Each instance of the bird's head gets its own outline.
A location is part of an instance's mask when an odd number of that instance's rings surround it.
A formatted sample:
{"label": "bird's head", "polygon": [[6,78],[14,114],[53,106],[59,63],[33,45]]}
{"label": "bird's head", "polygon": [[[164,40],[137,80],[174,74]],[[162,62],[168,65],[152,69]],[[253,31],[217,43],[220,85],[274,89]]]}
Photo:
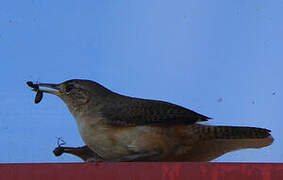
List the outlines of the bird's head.
{"label": "bird's head", "polygon": [[101,85],[93,81],[88,80],[74,79],[73,80],[69,80],[62,83],[57,84],[41,83],[38,84],[39,87],[45,87],[50,89],[40,89],[41,92],[52,94],[57,96],[63,100],[67,105],[70,109],[76,109],[81,108],[85,105],[91,103],[99,103],[102,99],[102,98],[106,97],[111,94],[112,94],[111,91],[105,88]]}

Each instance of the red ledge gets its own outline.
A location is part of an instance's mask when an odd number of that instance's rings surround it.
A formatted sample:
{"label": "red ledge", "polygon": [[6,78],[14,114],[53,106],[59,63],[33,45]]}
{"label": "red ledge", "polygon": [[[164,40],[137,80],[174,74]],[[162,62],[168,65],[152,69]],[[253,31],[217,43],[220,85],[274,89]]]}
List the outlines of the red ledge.
{"label": "red ledge", "polygon": [[283,180],[283,163],[24,163],[14,164],[0,164],[0,180],[69,180],[73,179],[80,180],[94,180],[98,179],[109,180],[175,180],[175,179],[182,180],[196,179],[199,180],[214,180],[218,179],[229,180],[249,180],[253,179],[272,180]]}

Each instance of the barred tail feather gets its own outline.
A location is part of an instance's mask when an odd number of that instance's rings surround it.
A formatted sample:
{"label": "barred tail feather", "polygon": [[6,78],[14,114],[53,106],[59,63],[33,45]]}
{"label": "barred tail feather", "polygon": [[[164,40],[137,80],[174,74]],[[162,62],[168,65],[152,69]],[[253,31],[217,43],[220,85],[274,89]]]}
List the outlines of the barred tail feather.
{"label": "barred tail feather", "polygon": [[199,138],[197,142],[193,146],[189,154],[191,154],[187,157],[187,161],[210,161],[226,153],[237,150],[241,149],[254,148],[260,148],[268,146],[272,144],[274,140],[270,133],[271,131],[266,129],[251,127],[244,127],[222,126],[208,126],[200,125],[195,129],[199,134]]}

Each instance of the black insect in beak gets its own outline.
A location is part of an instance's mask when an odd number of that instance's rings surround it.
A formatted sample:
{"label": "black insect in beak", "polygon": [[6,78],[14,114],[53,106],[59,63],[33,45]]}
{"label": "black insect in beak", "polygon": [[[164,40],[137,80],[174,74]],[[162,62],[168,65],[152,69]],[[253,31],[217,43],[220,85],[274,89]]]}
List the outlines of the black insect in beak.
{"label": "black insect in beak", "polygon": [[50,84],[44,83],[34,84],[33,82],[29,81],[28,80],[27,85],[32,88],[33,91],[37,92],[35,97],[35,101],[33,101],[37,104],[42,100],[43,96],[43,92],[53,94],[59,96],[60,94],[60,92],[59,91],[55,91],[51,90],[41,89],[39,88],[40,86],[49,88],[59,90],[58,85],[54,84]]}

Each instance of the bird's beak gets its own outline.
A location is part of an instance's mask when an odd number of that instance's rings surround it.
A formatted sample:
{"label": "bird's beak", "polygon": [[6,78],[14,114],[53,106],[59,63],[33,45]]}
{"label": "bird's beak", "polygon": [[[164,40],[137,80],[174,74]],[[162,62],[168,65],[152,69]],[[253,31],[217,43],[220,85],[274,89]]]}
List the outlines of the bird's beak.
{"label": "bird's beak", "polygon": [[[39,90],[42,92],[43,92],[56,95],[58,96],[62,95],[62,92],[59,91],[60,89],[58,84],[41,83],[40,83],[37,85],[40,87],[44,87],[48,88],[53,89],[55,90],[41,89]],[[58,91],[53,91],[56,90]]]}

